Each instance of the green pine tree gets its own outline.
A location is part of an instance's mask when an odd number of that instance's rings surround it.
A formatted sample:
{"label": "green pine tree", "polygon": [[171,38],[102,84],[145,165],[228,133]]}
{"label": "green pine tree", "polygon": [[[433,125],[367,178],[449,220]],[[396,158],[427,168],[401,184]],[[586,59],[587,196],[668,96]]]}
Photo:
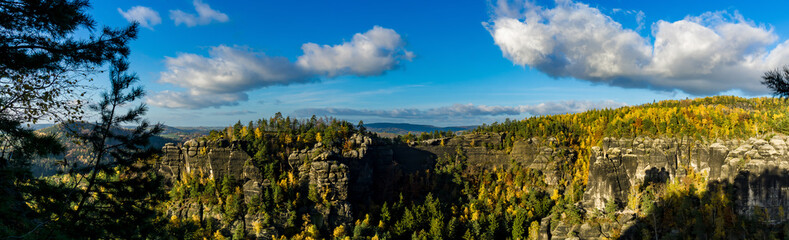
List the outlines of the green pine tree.
{"label": "green pine tree", "polygon": [[[152,171],[153,155],[159,150],[148,147],[150,138],[162,131],[162,126],[158,124],[152,125],[142,118],[147,111],[146,105],[128,106],[145,95],[142,87],[131,87],[138,79],[136,75],[127,73],[129,63],[122,59],[112,60],[110,71],[111,90],[102,95],[102,100],[89,108],[98,112],[99,120],[91,124],[82,124],[90,130],[78,132],[75,137],[87,143],[92,152],[93,159],[85,166],[74,168],[70,171],[72,179],[82,179],[74,182],[74,201],[71,210],[65,214],[61,226],[67,235],[83,238],[143,238],[154,231],[153,220],[157,214],[153,208],[163,195],[160,181]],[[126,130],[123,126],[134,123],[138,124],[135,128]],[[121,114],[122,109],[127,110]]]}

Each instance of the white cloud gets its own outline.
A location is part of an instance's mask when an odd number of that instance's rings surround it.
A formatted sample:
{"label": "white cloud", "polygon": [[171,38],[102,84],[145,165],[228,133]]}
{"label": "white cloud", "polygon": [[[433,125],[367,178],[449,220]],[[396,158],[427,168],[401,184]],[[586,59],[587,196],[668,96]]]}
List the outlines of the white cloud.
{"label": "white cloud", "polygon": [[176,57],[166,57],[165,62],[168,71],[161,73],[160,82],[172,84],[187,89],[187,92],[161,92],[148,100],[152,105],[170,108],[188,108],[192,109],[210,107],[237,105],[239,101],[246,101],[248,97],[245,91],[276,85],[286,85],[294,83],[304,83],[313,80],[314,76],[294,64],[284,57],[269,57],[262,53],[253,52],[240,48],[235,48],[222,45],[210,49],[208,57],[183,52]]}
{"label": "white cloud", "polygon": [[255,114],[258,112],[246,110],[236,110],[234,111],[218,112],[215,114],[226,116],[245,115]]}
{"label": "white cloud", "polygon": [[534,105],[526,105],[520,106],[522,112],[532,115],[551,115],[569,113],[575,113],[582,112],[594,109],[603,109],[607,108],[612,109],[626,106],[627,104],[611,100],[597,101],[581,101],[569,100],[571,101],[547,102]]}
{"label": "white cloud", "polygon": [[602,101],[572,101],[549,102],[533,105],[507,106],[493,106],[466,104],[455,104],[451,106],[447,106],[422,110],[414,108],[401,109],[381,110],[338,108],[311,108],[297,109],[293,114],[303,117],[314,115],[323,116],[327,115],[334,116],[363,116],[402,119],[445,119],[470,118],[488,116],[512,116],[524,114],[535,115],[547,115],[582,112],[593,109],[614,108],[625,106],[626,104],[610,100]]}
{"label": "white cloud", "polygon": [[209,24],[211,21],[226,22],[230,19],[225,13],[222,13],[213,9],[207,4],[204,3],[200,0],[194,0],[193,4],[197,13],[197,15],[191,13],[187,13],[181,10],[170,10],[170,19],[174,21],[175,25],[177,26],[183,23],[188,27],[191,27],[199,25],[204,25]]}
{"label": "white cloud", "polygon": [[409,60],[413,54],[405,50],[400,35],[393,30],[376,26],[371,30],[362,34],[356,34],[351,42],[346,42],[340,45],[320,47],[312,43],[304,44],[305,53],[294,63],[283,57],[273,57],[241,47],[231,47],[222,45],[210,48],[208,57],[190,53],[180,53],[175,57],[166,57],[165,62],[167,71],[161,73],[160,82],[174,85],[186,89],[186,92],[174,92],[166,91],[149,98],[149,103],[156,106],[171,108],[199,108],[235,105],[248,99],[247,91],[278,85],[285,85],[311,82],[323,77],[334,77],[346,75],[367,76],[380,75],[386,71],[398,68],[402,59]]}
{"label": "white cloud", "polygon": [[[762,94],[768,91],[759,83],[762,72],[779,66],[789,60],[784,43],[771,50],[767,48],[777,40],[771,29],[752,23],[737,13],[711,12],[673,22],[659,21],[652,25],[652,42],[649,36],[641,36],[636,31],[624,28],[620,24],[598,10],[585,4],[558,0],[554,8],[549,9],[529,4],[498,4],[490,22],[485,25],[506,57],[518,65],[533,67],[554,77],[570,77],[622,87],[645,88],[660,90],[679,90],[696,95],[714,94],[734,89],[739,89],[750,94]],[[636,13],[637,21],[642,21],[644,14],[640,11]]]}
{"label": "white cloud", "polygon": [[359,33],[355,34],[351,41],[338,45],[331,46],[327,45],[320,46],[314,43],[308,43],[301,46],[304,54],[298,58],[297,64],[304,68],[326,76],[351,75],[366,76],[379,75],[398,66],[401,59],[410,60],[413,58],[413,53],[404,49],[405,44],[401,37],[394,30],[375,26],[374,28],[364,33]]}
{"label": "white cloud", "polygon": [[276,85],[287,85],[293,83],[302,83],[310,81],[311,75],[284,57],[269,57],[262,53],[253,52],[242,48],[237,48],[221,45],[216,47],[212,47],[209,52],[209,57],[188,53],[181,53],[176,57],[166,57],[165,64],[168,70],[161,75],[160,81],[189,89],[194,92],[231,93],[243,91],[252,88],[258,88]]}
{"label": "white cloud", "polygon": [[120,7],[116,10],[129,22],[137,22],[143,27],[153,30],[153,26],[157,25],[161,23],[161,18],[158,12],[155,11],[150,8],[142,6],[135,6],[124,12]]}
{"label": "white cloud", "polygon": [[222,106],[233,106],[238,105],[238,102],[248,100],[247,94],[243,93],[205,93],[183,92],[162,91],[152,96],[147,98],[147,103],[156,106],[167,108],[196,109],[200,109],[210,107],[218,108]]}

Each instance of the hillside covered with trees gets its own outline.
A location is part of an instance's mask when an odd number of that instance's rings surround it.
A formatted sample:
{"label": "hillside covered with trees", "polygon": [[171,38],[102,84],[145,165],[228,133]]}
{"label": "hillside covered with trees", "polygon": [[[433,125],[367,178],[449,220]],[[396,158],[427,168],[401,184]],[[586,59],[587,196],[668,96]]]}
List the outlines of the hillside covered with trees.
{"label": "hillside covered with trees", "polygon": [[[641,185],[627,202],[608,201],[602,212],[580,206],[589,178],[590,155],[593,147],[603,145],[603,139],[609,137],[624,138],[645,137],[707,142],[784,134],[784,117],[789,108],[784,100],[773,98],[745,98],[721,96],[686,100],[670,100],[637,106],[589,111],[581,113],[535,117],[483,126],[461,136],[443,132],[386,139],[365,131],[363,124],[355,125],[341,120],[318,118],[300,120],[279,116],[245,124],[238,123],[197,140],[208,141],[228,140],[244,143],[238,146],[250,155],[253,165],[261,169],[264,181],[260,196],[243,202],[246,187],[231,177],[211,179],[194,175],[175,183],[170,192],[170,203],[197,200],[223,208],[222,222],[206,225],[204,221],[179,219],[178,224],[188,224],[193,227],[182,236],[199,238],[222,233],[241,235],[243,231],[256,236],[269,236],[291,239],[349,238],[354,239],[535,239],[544,218],[556,223],[579,224],[614,222],[624,213],[636,213],[636,219],[648,219],[659,213],[659,221],[672,222],[690,221],[689,229],[679,228],[678,235],[692,235],[700,232],[716,238],[747,233],[736,229],[746,226],[762,226],[765,222],[737,214],[732,203],[735,197],[733,188],[724,184],[707,187],[708,177],[687,165],[685,177],[666,183]],[[298,180],[305,173],[291,163],[289,156],[304,149],[333,149],[341,154],[353,151],[359,147],[353,139],[360,135],[370,137],[380,145],[429,146],[433,139],[443,139],[437,147],[449,145],[451,139],[496,133],[502,136],[500,144],[479,143],[492,154],[512,152],[515,142],[533,139],[552,139],[552,147],[567,155],[550,174],[562,176],[558,181],[550,181],[543,171],[516,164],[503,168],[493,166],[471,167],[463,148],[474,147],[473,142],[458,146],[451,154],[437,155],[433,164],[398,179],[383,179],[395,184],[393,199],[352,200],[353,220],[337,226],[326,225],[315,212],[332,204],[330,195]],[[604,234],[612,239],[618,236],[641,237],[668,232],[637,231],[614,227]],[[232,223],[257,214],[264,217],[252,224],[254,229],[244,229]],[[767,236],[784,236],[780,226],[764,226],[756,234]],[[714,214],[709,218],[685,218],[697,215]],[[690,214],[675,215],[668,212]]]}

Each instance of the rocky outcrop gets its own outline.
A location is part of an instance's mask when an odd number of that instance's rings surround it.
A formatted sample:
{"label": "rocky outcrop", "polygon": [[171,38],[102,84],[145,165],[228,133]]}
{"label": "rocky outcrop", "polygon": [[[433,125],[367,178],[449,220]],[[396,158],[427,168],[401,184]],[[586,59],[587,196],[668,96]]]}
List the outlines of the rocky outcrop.
{"label": "rocky outcrop", "polygon": [[786,173],[789,169],[789,155],[787,151],[786,136],[778,135],[767,138],[752,138],[745,140],[736,140],[705,142],[690,139],[650,138],[605,138],[600,147],[593,147],[591,153],[589,180],[584,197],[584,204],[586,208],[602,210],[606,201],[615,200],[622,203],[627,201],[627,196],[631,188],[646,182],[666,182],[685,177],[687,172],[685,167],[689,167],[707,176],[708,183],[716,181],[734,184],[737,191],[735,206],[738,213],[744,215],[752,215],[755,209],[762,209],[767,212],[773,222],[786,220],[785,214],[781,214],[783,207],[789,206],[789,177]]}
{"label": "rocky outcrop", "polygon": [[[309,214],[322,216],[323,224],[331,229],[337,226],[349,223],[353,220],[351,199],[361,201],[370,197],[369,193],[373,183],[374,172],[379,172],[383,176],[396,176],[397,169],[392,147],[373,143],[371,137],[356,135],[351,140],[352,150],[342,151],[338,149],[324,147],[320,143],[310,149],[304,149],[293,152],[288,156],[288,162],[300,187],[306,188],[314,188],[317,194],[326,201],[320,204]],[[158,164],[158,172],[171,182],[190,174],[220,181],[226,175],[232,176],[242,187],[244,202],[249,203],[255,197],[262,197],[262,188],[272,183],[263,177],[260,170],[253,164],[249,155],[240,148],[245,142],[220,140],[207,142],[190,140],[181,145],[168,144],[163,147],[163,156]],[[217,206],[195,202],[180,202],[170,207],[170,215],[185,219],[192,219],[198,221],[219,221],[222,216]],[[240,222],[245,225],[246,232],[251,232],[255,223],[263,221],[263,214],[246,214]],[[255,233],[260,237],[276,234],[276,229],[264,229],[259,233]],[[275,216],[274,222],[290,216]],[[232,223],[233,228],[239,223]]]}
{"label": "rocky outcrop", "polygon": [[[427,140],[411,146],[415,149],[428,152],[436,157],[456,154],[459,148],[466,157],[468,170],[473,172],[492,168],[503,169],[509,168],[513,163],[524,167],[542,171],[546,178],[546,183],[550,185],[558,184],[559,179],[571,176],[562,176],[561,172],[557,166],[568,161],[576,161],[577,154],[572,150],[559,146],[555,138],[541,139],[537,138],[515,141],[510,151],[492,149],[485,146],[494,146],[501,145],[505,136],[493,133],[473,134],[463,135],[453,138]],[[414,159],[395,159],[399,163],[414,161]],[[445,144],[440,145],[441,141]]]}
{"label": "rocky outcrop", "polygon": [[176,145],[172,143],[168,143],[162,148],[163,156],[158,167],[159,173],[167,179],[177,179],[184,174],[190,174],[195,173],[206,178],[221,180],[226,174],[234,177],[238,180],[245,180],[259,178],[259,171],[250,164],[251,157],[245,152],[241,150],[241,145],[246,143],[238,141],[231,142],[226,140],[208,141],[200,141],[190,140],[181,145]]}

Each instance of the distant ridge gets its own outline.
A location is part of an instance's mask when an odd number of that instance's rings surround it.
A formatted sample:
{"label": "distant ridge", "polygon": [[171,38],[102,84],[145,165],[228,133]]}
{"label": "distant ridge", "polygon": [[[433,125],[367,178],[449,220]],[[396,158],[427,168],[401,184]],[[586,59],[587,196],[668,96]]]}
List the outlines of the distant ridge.
{"label": "distant ridge", "polygon": [[403,123],[373,123],[369,124],[364,124],[368,131],[382,133],[402,134],[413,133],[429,132],[438,131],[453,131],[453,132],[470,130],[476,128],[476,126],[462,126],[440,127],[429,125],[423,125]]}

